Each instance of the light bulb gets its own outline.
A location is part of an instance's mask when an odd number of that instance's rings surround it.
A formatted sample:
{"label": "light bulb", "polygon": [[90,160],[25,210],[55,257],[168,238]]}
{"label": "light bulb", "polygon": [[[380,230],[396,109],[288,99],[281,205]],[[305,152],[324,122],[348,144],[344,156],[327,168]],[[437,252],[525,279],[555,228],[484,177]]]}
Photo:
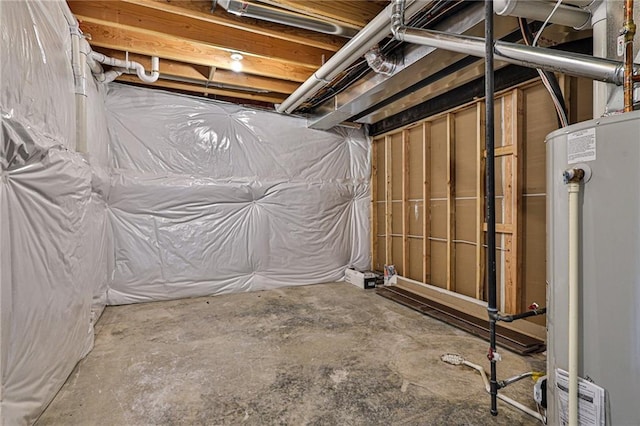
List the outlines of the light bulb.
{"label": "light bulb", "polygon": [[235,60],[231,62],[231,68],[234,72],[238,73],[242,71],[243,66],[241,61],[239,61]]}

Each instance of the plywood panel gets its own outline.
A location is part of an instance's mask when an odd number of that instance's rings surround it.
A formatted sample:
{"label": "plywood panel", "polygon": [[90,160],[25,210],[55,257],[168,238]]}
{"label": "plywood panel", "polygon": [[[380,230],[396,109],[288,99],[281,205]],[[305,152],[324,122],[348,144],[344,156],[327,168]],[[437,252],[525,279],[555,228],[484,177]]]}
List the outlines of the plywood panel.
{"label": "plywood panel", "polygon": [[503,156],[501,157],[496,157],[494,165],[495,169],[495,191],[496,197],[502,196],[504,195],[503,184],[503,180],[505,164],[505,158],[507,158]]}
{"label": "plywood panel", "polygon": [[402,235],[402,203],[398,202],[392,202],[392,235]]}
{"label": "plywood panel", "polygon": [[421,281],[423,276],[422,261],[422,239],[414,239],[410,238],[408,241],[409,259],[408,272],[407,270],[408,277],[417,281]]}
{"label": "plywood panel", "polygon": [[477,132],[477,117],[475,104],[455,114],[455,175],[456,197],[475,197],[476,193],[476,154]]}
{"label": "plywood panel", "polygon": [[423,130],[421,125],[412,128],[407,131],[407,135],[409,142],[409,186],[408,195],[409,199],[422,199],[423,193],[423,181],[422,177],[423,157],[423,147],[424,143],[423,138]]}
{"label": "plywood panel", "polygon": [[[475,242],[476,236],[476,207],[475,200],[457,200],[456,203],[455,239]],[[467,266],[471,269],[473,269],[474,261]]]}
{"label": "plywood panel", "polygon": [[391,264],[395,265],[396,270],[400,276],[404,274],[404,271],[402,269],[402,237],[392,237],[392,249]]}
{"label": "plywood panel", "polygon": [[503,96],[497,98],[494,104],[494,124],[495,122],[494,131],[494,146],[497,147],[504,145],[503,136],[503,123],[502,119],[503,113]]}
{"label": "plywood panel", "polygon": [[[524,236],[523,247],[523,273],[525,285],[524,288],[523,309],[534,301],[543,306],[545,305],[546,291],[546,285],[545,281],[546,273],[546,249],[545,238],[546,226],[545,222],[546,208],[546,202],[544,197],[525,197],[523,201],[525,213],[523,219]],[[545,317],[536,317],[533,322],[544,325]]]}
{"label": "plywood panel", "polygon": [[545,192],[545,144],[544,142],[546,135],[557,128],[557,124],[554,106],[549,98],[548,94],[543,86],[539,85],[523,90],[524,104],[524,118],[523,122],[524,130],[523,140],[524,154],[524,193],[541,193]]}
{"label": "plywood panel", "polygon": [[374,141],[377,147],[375,151],[376,156],[375,160],[377,168],[377,180],[376,180],[378,188],[378,200],[386,200],[386,195],[384,190],[385,184],[385,153],[384,138],[381,138]]}
{"label": "plywood panel", "polygon": [[593,83],[590,79],[580,78],[571,78],[571,89],[569,106],[571,121],[572,124],[578,122],[589,120],[593,117]]}
{"label": "plywood panel", "polygon": [[431,204],[431,236],[437,238],[442,239],[446,239],[447,235],[447,209],[446,200],[441,201],[433,201]]}
{"label": "plywood panel", "polygon": [[446,198],[447,194],[447,171],[448,167],[447,158],[447,126],[446,117],[438,120],[431,123],[431,198]]}
{"label": "plywood panel", "polygon": [[446,242],[432,241],[430,249],[431,251],[431,280],[430,284],[443,288],[446,288],[447,271],[446,258],[447,260],[446,251]]}
{"label": "plywood panel", "polygon": [[456,292],[471,297],[475,297],[476,289],[475,278],[475,268],[469,266],[475,264],[475,246],[461,243],[456,243],[456,258],[455,265],[456,273]]}
{"label": "plywood panel", "polygon": [[376,203],[377,209],[377,226],[378,236],[381,235],[385,235],[385,204],[383,203]]}
{"label": "plywood panel", "polygon": [[378,237],[378,249],[377,256],[374,263],[374,269],[378,271],[383,271],[386,259],[385,237]]}
{"label": "plywood panel", "polygon": [[392,194],[393,200],[402,200],[402,181],[403,177],[402,164],[402,132],[390,136],[391,141],[392,173]]}
{"label": "plywood panel", "polygon": [[408,224],[408,234],[410,235],[417,236],[415,235],[422,236],[423,234],[423,201],[417,201],[415,202],[408,202],[409,207]]}

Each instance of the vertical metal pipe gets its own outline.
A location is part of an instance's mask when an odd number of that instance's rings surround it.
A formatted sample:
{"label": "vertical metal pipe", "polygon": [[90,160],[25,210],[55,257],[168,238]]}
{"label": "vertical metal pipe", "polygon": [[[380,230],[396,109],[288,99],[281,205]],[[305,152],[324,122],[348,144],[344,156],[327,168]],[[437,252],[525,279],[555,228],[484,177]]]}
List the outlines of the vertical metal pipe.
{"label": "vertical metal pipe", "polygon": [[487,232],[487,272],[488,294],[488,311],[490,330],[490,345],[488,357],[490,362],[490,379],[491,413],[494,417],[498,414],[497,405],[498,388],[495,353],[496,349],[496,322],[497,318],[496,279],[495,196],[494,118],[494,42],[493,19],[493,0],[485,0],[485,99],[486,105],[485,112],[486,116],[485,133],[486,161],[486,210]]}
{"label": "vertical metal pipe", "polygon": [[633,12],[634,0],[625,0],[625,21],[623,30],[625,35],[625,47],[624,82],[624,111],[629,112],[633,111],[633,92],[634,86],[633,71],[634,73],[633,53],[634,39],[636,28],[633,17]]}

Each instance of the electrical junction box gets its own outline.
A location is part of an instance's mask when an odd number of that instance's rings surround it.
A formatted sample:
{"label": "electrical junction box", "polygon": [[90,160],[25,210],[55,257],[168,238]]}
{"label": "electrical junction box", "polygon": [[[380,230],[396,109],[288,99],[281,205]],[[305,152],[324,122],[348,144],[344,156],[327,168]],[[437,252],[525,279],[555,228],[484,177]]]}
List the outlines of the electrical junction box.
{"label": "electrical junction box", "polygon": [[364,289],[368,289],[375,288],[376,284],[376,274],[372,272],[368,271],[364,272],[357,271],[353,269],[346,269],[345,274],[345,281],[358,287]]}

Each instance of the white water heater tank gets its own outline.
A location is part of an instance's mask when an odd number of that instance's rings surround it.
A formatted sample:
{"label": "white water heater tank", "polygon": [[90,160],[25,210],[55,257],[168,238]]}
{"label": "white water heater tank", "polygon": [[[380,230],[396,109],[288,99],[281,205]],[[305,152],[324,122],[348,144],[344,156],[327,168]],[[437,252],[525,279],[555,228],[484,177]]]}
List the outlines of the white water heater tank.
{"label": "white water heater tank", "polygon": [[589,180],[581,184],[579,223],[580,234],[579,269],[579,376],[605,389],[604,422],[608,425],[640,425],[640,111],[618,115],[584,122],[555,131],[547,136],[547,270],[548,378],[548,420],[551,425],[561,424],[559,398],[560,392],[555,379],[557,369],[568,370],[568,191],[562,175],[565,170],[583,165],[592,172]]}

